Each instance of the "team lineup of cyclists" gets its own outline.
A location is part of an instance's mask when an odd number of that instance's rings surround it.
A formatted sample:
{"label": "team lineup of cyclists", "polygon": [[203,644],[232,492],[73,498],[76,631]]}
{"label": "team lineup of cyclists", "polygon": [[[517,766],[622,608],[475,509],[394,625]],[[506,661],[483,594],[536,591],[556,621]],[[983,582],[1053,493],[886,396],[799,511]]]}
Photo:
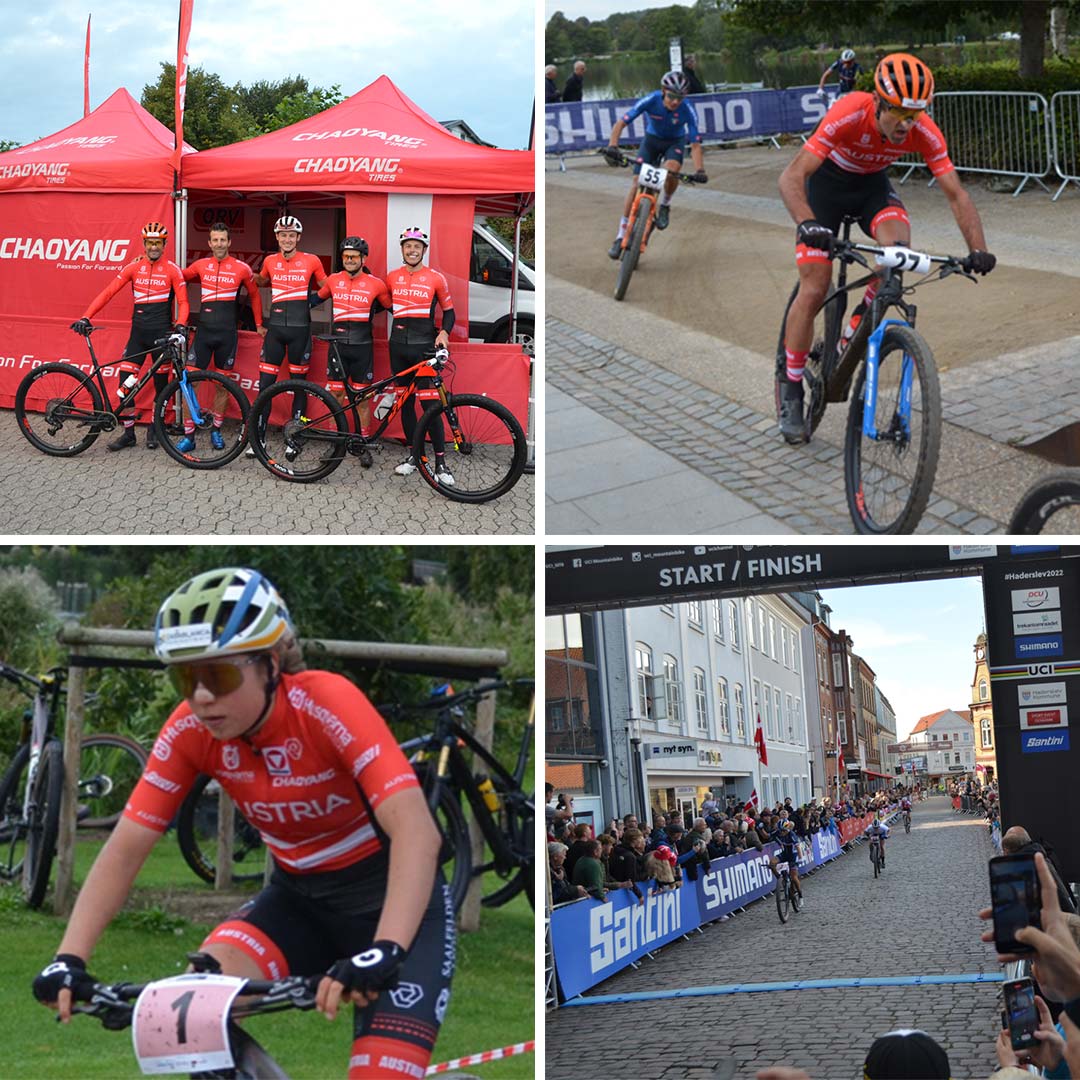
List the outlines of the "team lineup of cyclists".
{"label": "team lineup of cyclists", "polygon": [[[370,245],[360,236],[347,236],[339,246],[343,269],[327,277],[320,257],[298,249],[304,227],[297,217],[286,213],[273,226],[279,250],[265,258],[257,274],[247,263],[229,254],[230,234],[227,224],[216,224],[209,232],[210,255],[183,269],[163,255],[169,229],[159,222],[148,223],[142,231],[144,255],[124,267],[70,328],[79,334],[90,333],[92,318],[129,283],[135,303],[130,336],[118,367],[122,393],[135,382],[145,362],[161,350],[155,342],[170,331],[189,333],[190,308],[185,283],[198,280],[201,288],[200,316],[188,364],[194,369],[206,370],[212,361],[220,372],[234,368],[238,340],[240,288],[248,292],[255,329],[263,339],[259,365],[259,391],[275,383],[287,363],[289,378],[307,379],[312,351],[312,308],[331,299],[331,330],[346,370],[328,370],[327,388],[343,404],[346,380],[359,393],[374,381],[374,349],[371,319],[383,309],[391,314],[389,345],[392,374],[403,372],[448,343],[456,316],[446,276],[424,263],[431,240],[421,227],[408,227],[399,235],[402,263],[382,280],[364,264]],[[210,437],[213,449],[222,449],[226,392],[217,388],[212,402],[204,402],[213,419]],[[136,446],[135,423],[141,417],[133,402],[122,415],[123,432],[107,446],[111,452]],[[454,479],[446,465],[444,435],[438,424],[431,430],[436,474],[441,485],[454,486]],[[415,397],[408,399],[400,415],[410,448],[418,420]],[[184,454],[196,449],[195,423],[185,417],[183,439],[176,445]],[[366,402],[358,406],[364,435],[371,434],[371,407]],[[307,394],[300,390],[293,395],[293,416],[303,415]],[[410,454],[394,470],[406,477],[418,469]],[[163,371],[154,374],[155,393],[163,388],[169,376]],[[259,288],[270,287],[269,311],[264,313]],[[146,445],[151,450],[157,446],[152,426],[147,429]],[[396,382],[403,387],[411,381],[407,375]],[[441,311],[440,325],[436,325],[436,308]],[[256,456],[250,444],[245,453]]]}
{"label": "team lineup of cyclists", "polygon": [[[989,251],[978,211],[960,181],[949,157],[946,139],[928,112],[934,97],[934,78],[929,66],[913,55],[897,52],[884,56],[875,67],[872,92],[855,91],[855,82],[862,69],[850,48],[820,76],[819,92],[832,73],[839,79],[839,95],[779,178],[780,197],[796,226],[796,262],[800,284],[787,316],[784,349],[785,371],[780,383],[780,432],[788,442],[803,442],[803,379],[814,331],[814,318],[831,284],[833,246],[845,216],[857,221],[864,233],[882,246],[911,246],[911,220],[888,178],[888,169],[906,154],[920,154],[946,200],[969,251],[965,266],[977,275],[992,272],[997,260]],[[604,154],[610,164],[619,164],[618,143],[627,125],[643,113],[646,117],[645,136],[638,150],[636,172],[644,162],[666,168],[669,172],[656,220],[656,229],[666,228],[687,144],[700,180],[705,179],[701,138],[693,108],[685,99],[688,82],[682,72],[672,70],[663,76],[660,89],[640,100],[614,124]],[[875,277],[855,306],[839,347],[849,342],[877,291],[879,278]],[[629,215],[636,188],[632,182],[624,207],[617,236],[608,253],[612,259],[620,258]]]}

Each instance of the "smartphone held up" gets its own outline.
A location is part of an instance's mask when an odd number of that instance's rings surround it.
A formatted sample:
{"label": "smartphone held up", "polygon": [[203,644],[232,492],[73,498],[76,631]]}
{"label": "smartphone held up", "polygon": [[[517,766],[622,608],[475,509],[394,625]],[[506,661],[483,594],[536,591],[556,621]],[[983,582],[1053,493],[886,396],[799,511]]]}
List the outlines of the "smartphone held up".
{"label": "smartphone held up", "polygon": [[1031,953],[1032,949],[1016,939],[1016,933],[1028,925],[1040,929],[1041,891],[1033,854],[1016,854],[995,857],[990,860],[990,883],[995,947],[999,953]]}

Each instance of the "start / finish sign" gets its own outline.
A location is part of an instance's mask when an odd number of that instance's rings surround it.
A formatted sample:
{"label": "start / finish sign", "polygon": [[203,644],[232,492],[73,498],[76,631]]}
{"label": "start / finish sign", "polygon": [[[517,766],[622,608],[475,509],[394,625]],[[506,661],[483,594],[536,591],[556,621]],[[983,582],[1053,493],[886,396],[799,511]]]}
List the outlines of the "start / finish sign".
{"label": "start / finish sign", "polygon": [[1075,837],[1075,822],[1080,800],[1075,781],[1080,765],[1070,729],[1070,703],[1080,706],[1080,570],[1073,559],[989,563],[984,570],[984,591],[992,692],[995,750],[999,777],[1003,828],[1021,824],[1034,839],[1049,842],[1061,857],[1068,880],[1080,880],[1080,842]]}

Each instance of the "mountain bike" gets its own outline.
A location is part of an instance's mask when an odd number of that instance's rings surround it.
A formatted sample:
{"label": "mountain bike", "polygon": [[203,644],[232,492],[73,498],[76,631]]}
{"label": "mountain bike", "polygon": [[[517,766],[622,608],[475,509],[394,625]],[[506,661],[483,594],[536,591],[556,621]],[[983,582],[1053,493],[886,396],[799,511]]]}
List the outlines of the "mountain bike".
{"label": "mountain bike", "polygon": [[910,835],[911,827],[911,816],[910,811],[904,811],[903,816],[903,821],[906,833]]}
{"label": "mountain bike", "polygon": [[[930,348],[914,328],[917,308],[905,299],[918,286],[956,273],[976,282],[967,258],[927,255],[901,246],[883,247],[853,243],[849,238],[853,218],[844,216],[842,235],[833,245],[833,256],[839,265],[838,278],[816,313],[814,338],[804,375],[807,397],[802,440],[808,443],[824,414],[827,403],[844,403],[855,380],[845,437],[844,472],[848,507],[856,532],[868,534],[911,533],[917,525],[931,496],[940,447],[942,416],[937,368]],[[880,284],[869,311],[863,315],[851,340],[843,344],[844,319],[848,293],[866,288],[875,272],[848,284],[846,267],[855,262],[870,271],[869,254],[880,271]],[[776,410],[779,419],[781,380],[786,380],[785,336],[788,311],[799,290],[796,285],[785,309],[776,352]],[[904,271],[927,275],[914,286],[903,285]],[[892,307],[903,317],[885,317]]]}
{"label": "mountain bike", "polygon": [[[216,879],[216,851],[217,847],[220,787],[217,781],[205,774],[200,774],[181,805],[176,821],[177,837],[181,852],[189,867],[204,881],[213,884]],[[260,881],[264,876],[266,853],[260,833],[237,811],[234,816],[232,856],[233,863],[232,880],[236,882]]]}
{"label": "mountain bike", "polygon": [[[126,416],[136,412],[135,397],[160,369],[170,366],[174,378],[153,397],[152,422],[158,442],[172,458],[192,469],[214,469],[230,462],[244,450],[249,403],[237,384],[217,372],[187,370],[187,335],[173,331],[154,341],[155,351],[149,368],[129,387],[118,389],[114,405],[104,383],[104,371],[94,351],[90,335],[101,327],[90,327],[84,336],[90,356],[90,372],[65,362],[46,362],[27,374],[17,388],[14,408],[21,432],[35,448],[51,456],[70,457],[86,451],[102,433],[113,432]],[[185,437],[184,416],[197,433],[215,427],[211,411],[198,403],[212,395],[201,389],[208,384],[223,389],[233,404],[219,428],[223,449],[208,446],[185,453],[177,446]],[[142,363],[146,352],[124,355],[117,363],[127,360]],[[169,411],[175,411],[175,420],[169,420]]]}
{"label": "mountain bike", "polygon": [[129,983],[95,984],[92,990],[74,1002],[71,1012],[96,1017],[106,1029],[119,1031],[134,1026],[132,1043],[141,1066],[156,1065],[148,1071],[189,1074],[204,1078],[229,1078],[235,1080],[288,1080],[288,1073],[237,1021],[245,1017],[291,1009],[310,1010],[315,1007],[317,988],[324,975],[290,976],[275,980],[256,980],[221,975],[217,960],[208,954],[188,953],[195,972],[144,984]]}
{"label": "mountain bike", "polygon": [[871,837],[870,842],[870,858],[873,865],[873,871],[875,879],[879,877],[882,869],[882,856],[880,839],[875,837]]}
{"label": "mountain bike", "polygon": [[[347,404],[341,405],[327,389],[305,380],[292,379],[276,382],[262,391],[251,406],[250,441],[260,462],[278,478],[305,484],[325,478],[339,466],[347,452],[359,458],[363,468],[373,464],[372,449],[382,449],[379,440],[391,422],[414,397],[425,405],[423,415],[418,419],[411,452],[420,474],[438,493],[458,502],[482,503],[503,495],[517,483],[527,463],[527,444],[521,425],[507,407],[485,395],[448,393],[447,385],[455,369],[447,350],[433,350],[431,357],[399,373],[356,391],[346,382]],[[434,454],[425,449],[436,430],[442,430],[445,439],[446,465],[454,481],[440,480],[436,473]],[[364,435],[357,406],[366,400],[374,403],[375,430]],[[329,342],[330,357],[344,370],[335,338],[319,336]],[[273,426],[272,411],[283,406],[286,419],[280,426]],[[302,395],[300,415],[296,415],[296,395]],[[396,386],[397,379],[410,377],[407,386]],[[432,380],[427,389],[418,385],[423,378]],[[346,417],[353,416],[352,431]]]}
{"label": "mountain bike", "polygon": [[781,923],[786,923],[789,917],[789,908],[799,912],[801,905],[801,898],[791,878],[789,864],[785,861],[779,861],[775,869],[777,879],[774,891],[778,913]]}
{"label": "mountain bike", "polygon": [[[653,232],[659,197],[670,172],[666,168],[643,162],[638,177],[638,189],[633,201],[629,218],[622,240],[622,249],[614,298],[620,301],[624,298],[632,276],[639,260]],[[636,163],[636,159],[615,148],[606,147],[596,151],[610,161],[625,168]],[[690,184],[697,182],[692,175],[679,172],[679,182]]]}
{"label": "mountain bike", "polygon": [[[64,774],[62,741],[56,734],[67,669],[56,667],[38,679],[0,662],[0,676],[32,698],[32,707],[24,714],[20,742],[0,782],[0,881],[20,881],[28,906],[39,908],[48,888],[59,828]],[[116,823],[149,757],[137,741],[121,735],[102,733],[87,735],[81,743],[77,820],[82,828],[110,828]]]}
{"label": "mountain bike", "polygon": [[[435,694],[430,701],[415,705],[380,707],[380,712],[390,721],[433,711],[437,714],[433,731],[399,744],[412,763],[443,836],[441,862],[457,911],[473,878],[492,872],[502,883],[480,901],[487,907],[499,907],[524,890],[531,907],[534,902],[534,796],[521,788],[529,760],[534,726],[534,701],[530,707],[513,772],[504,767],[464,725],[465,709],[493,691],[515,687],[532,691],[532,680],[486,682],[461,693]],[[491,858],[474,867],[469,833],[462,804],[463,797],[483,835]],[[465,757],[471,751],[477,772]]]}
{"label": "mountain bike", "polygon": [[1043,478],[1026,491],[1014,511],[1006,531],[1010,535],[1054,534],[1071,535],[1080,532],[1080,472],[1070,473],[1060,472]]}

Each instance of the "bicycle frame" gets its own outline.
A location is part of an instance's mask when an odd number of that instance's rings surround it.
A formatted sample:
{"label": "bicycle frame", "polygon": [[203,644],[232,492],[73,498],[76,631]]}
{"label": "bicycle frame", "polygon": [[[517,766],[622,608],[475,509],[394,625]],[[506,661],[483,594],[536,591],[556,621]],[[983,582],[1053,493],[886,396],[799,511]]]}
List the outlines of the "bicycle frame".
{"label": "bicycle frame", "polygon": [[33,686],[32,703],[32,716],[29,732],[29,753],[26,788],[24,793],[22,810],[24,818],[29,814],[34,780],[43,748],[52,735],[54,729],[53,718],[56,714],[62,689],[63,680],[50,673],[38,679],[3,664],[2,675],[26,693],[25,682]]}
{"label": "bicycle frame", "polygon": [[[879,434],[875,424],[877,383],[880,359],[880,350],[885,333],[892,326],[911,327],[910,323],[904,320],[889,318],[879,322],[868,339],[865,359],[866,371],[862,432],[864,437],[871,440],[879,440]],[[911,402],[913,381],[914,365],[909,355],[905,352],[901,367],[900,392],[897,412],[905,437],[910,437]]]}

